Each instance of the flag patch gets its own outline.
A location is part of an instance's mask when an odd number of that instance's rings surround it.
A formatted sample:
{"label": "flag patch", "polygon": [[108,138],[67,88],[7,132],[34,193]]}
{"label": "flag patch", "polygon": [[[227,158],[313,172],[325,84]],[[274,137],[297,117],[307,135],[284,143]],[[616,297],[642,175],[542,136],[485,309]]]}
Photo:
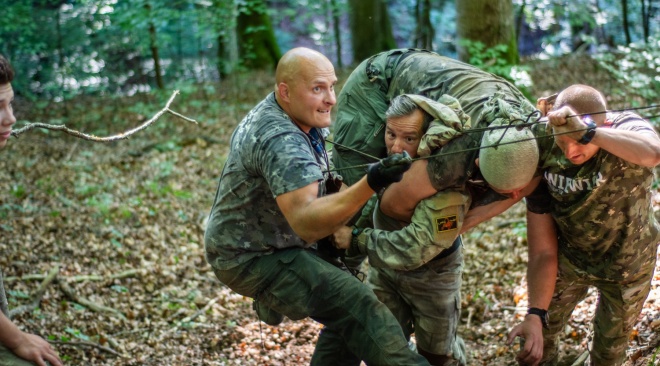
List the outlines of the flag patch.
{"label": "flag patch", "polygon": [[456,215],[452,215],[450,216],[436,218],[436,231],[438,232],[442,232],[449,231],[457,229],[457,217]]}

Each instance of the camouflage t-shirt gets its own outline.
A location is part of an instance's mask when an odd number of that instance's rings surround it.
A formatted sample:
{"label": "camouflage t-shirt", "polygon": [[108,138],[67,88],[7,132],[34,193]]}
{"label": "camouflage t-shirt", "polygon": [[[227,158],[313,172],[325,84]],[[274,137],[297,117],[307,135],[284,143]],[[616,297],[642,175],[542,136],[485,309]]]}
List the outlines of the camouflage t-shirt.
{"label": "camouflage t-shirt", "polygon": [[[630,163],[602,149],[590,160],[579,166],[573,165],[564,155],[552,139],[541,139],[540,143],[542,152],[541,161],[545,184],[527,199],[528,210],[538,213],[551,213],[557,223],[559,235],[559,250],[576,266],[595,276],[615,280],[624,278],[655,259],[656,247],[660,239],[660,228],[653,214],[651,185],[654,177],[653,169]],[[612,128],[655,134],[653,127],[634,113],[607,114],[607,125]],[[540,126],[537,130],[537,136],[544,134]]]}
{"label": "camouflage t-shirt", "polygon": [[315,152],[307,135],[297,127],[280,107],[272,93],[246,115],[233,133],[230,144],[230,151],[221,176],[205,234],[206,258],[215,269],[228,269],[260,255],[269,254],[275,249],[294,247],[306,247],[310,245],[297,236],[284,217],[275,200],[277,196],[323,180],[323,170],[327,170],[325,159]]}

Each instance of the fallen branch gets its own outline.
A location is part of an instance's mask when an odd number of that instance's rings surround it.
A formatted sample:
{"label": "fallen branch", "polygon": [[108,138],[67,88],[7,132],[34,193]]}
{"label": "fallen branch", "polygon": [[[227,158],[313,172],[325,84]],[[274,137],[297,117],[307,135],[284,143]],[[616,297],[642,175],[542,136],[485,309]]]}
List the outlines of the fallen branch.
{"label": "fallen branch", "polygon": [[59,272],[59,265],[57,265],[50,270],[48,274],[35,292],[32,299],[29,303],[15,308],[9,311],[10,318],[11,317],[33,310],[37,308],[42,298],[45,293],[47,288],[56,278]]}
{"label": "fallen branch", "polygon": [[5,291],[4,286],[2,271],[0,269],[0,310],[5,316],[9,318],[8,303]]}
{"label": "fallen branch", "polygon": [[124,139],[128,139],[130,135],[132,135],[146,128],[167,112],[186,121],[198,124],[198,122],[173,111],[169,108],[175,97],[179,94],[179,90],[175,90],[163,109],[156,113],[152,118],[136,128],[115,135],[104,137],[100,137],[83,133],[78,131],[67,128],[66,125],[53,125],[39,122],[33,123],[28,123],[22,128],[12,131],[10,135],[17,137],[21,134],[36,128],[41,128],[56,131],[60,131],[79,138],[86,140],[98,142],[111,142]]}
{"label": "fallen branch", "polygon": [[99,312],[103,312],[110,313],[117,316],[123,320],[127,320],[124,314],[117,310],[103,305],[98,304],[92,301],[78,296],[68,284],[64,280],[60,280],[59,283],[60,288],[65,295],[72,301],[76,303],[80,304],[94,311]]}
{"label": "fallen branch", "polygon": [[56,341],[48,340],[48,342],[52,344],[59,345],[77,347],[90,347],[98,349],[102,351],[110,353],[119,357],[127,357],[112,349],[92,342],[82,341],[73,342],[63,341]]}
{"label": "fallen branch", "polygon": [[580,366],[584,364],[586,360],[589,355],[589,351],[587,350],[582,353],[571,366]]}
{"label": "fallen branch", "polygon": [[498,229],[510,226],[515,226],[521,224],[526,224],[526,218],[521,218],[523,219],[519,219],[505,220],[497,223],[496,226]]}
{"label": "fallen branch", "polygon": [[203,314],[212,306],[224,296],[225,295],[221,295],[211,300],[201,309],[196,312],[192,315],[181,320],[182,323],[187,323],[192,321],[198,317],[199,316]]}
{"label": "fallen branch", "polygon": [[[113,274],[109,276],[91,275],[83,275],[67,277],[60,276],[59,278],[69,282],[98,281],[110,280],[127,278],[132,277],[139,273],[139,269],[132,269],[117,274]],[[18,280],[24,281],[33,280],[43,280],[47,276],[42,274],[29,274],[19,277],[9,277],[5,278],[5,282],[10,282]]]}

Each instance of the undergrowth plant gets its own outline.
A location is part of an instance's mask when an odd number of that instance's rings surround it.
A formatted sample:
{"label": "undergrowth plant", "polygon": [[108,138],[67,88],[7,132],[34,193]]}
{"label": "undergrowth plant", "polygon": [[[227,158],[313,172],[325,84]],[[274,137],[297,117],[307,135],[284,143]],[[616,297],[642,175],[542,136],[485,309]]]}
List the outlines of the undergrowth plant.
{"label": "undergrowth plant", "polygon": [[503,44],[488,48],[484,43],[477,41],[465,40],[461,40],[460,43],[467,51],[470,56],[469,61],[470,64],[483,70],[501,77],[513,83],[528,99],[532,99],[530,89],[532,86],[532,81],[527,67],[513,64],[508,60],[508,46]]}

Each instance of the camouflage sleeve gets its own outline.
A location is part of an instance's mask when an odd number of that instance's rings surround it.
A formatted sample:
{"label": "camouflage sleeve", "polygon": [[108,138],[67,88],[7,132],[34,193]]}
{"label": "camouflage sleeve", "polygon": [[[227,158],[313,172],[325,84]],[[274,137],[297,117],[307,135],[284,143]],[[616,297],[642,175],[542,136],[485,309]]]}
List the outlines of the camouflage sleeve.
{"label": "camouflage sleeve", "polygon": [[271,136],[264,136],[262,143],[256,145],[253,154],[255,161],[254,166],[259,170],[259,174],[266,180],[274,197],[303,187],[315,182],[323,180],[323,175],[321,169],[316,160],[307,141],[302,132],[287,132]]}
{"label": "camouflage sleeve", "polygon": [[365,229],[357,238],[357,242],[360,253],[368,255],[370,265],[400,270],[412,270],[428,262],[445,249],[450,247],[458,235],[470,202],[470,196],[462,192],[444,191],[422,201],[417,205],[410,224],[402,229],[395,231],[390,231],[375,229]]}

